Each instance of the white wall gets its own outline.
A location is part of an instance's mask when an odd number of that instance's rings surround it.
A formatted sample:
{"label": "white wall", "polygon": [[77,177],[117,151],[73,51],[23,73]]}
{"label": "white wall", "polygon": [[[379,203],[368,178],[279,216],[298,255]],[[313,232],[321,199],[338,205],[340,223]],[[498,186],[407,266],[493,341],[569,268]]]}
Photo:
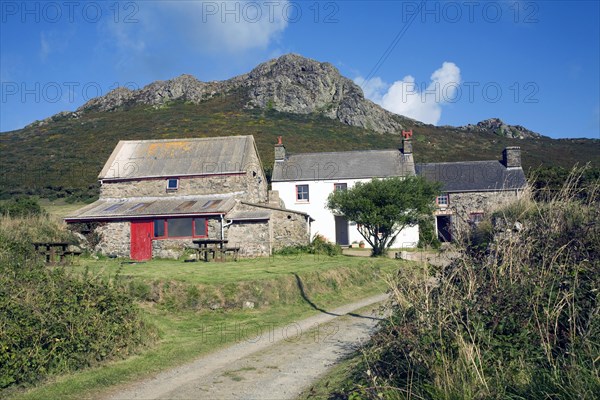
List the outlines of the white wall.
{"label": "white wall", "polygon": [[[326,207],[327,199],[330,193],[333,192],[335,183],[346,183],[349,190],[357,181],[367,182],[371,179],[351,179],[349,180],[298,181],[288,182],[272,182],[272,189],[278,191],[280,199],[284,202],[286,208],[307,213],[315,220],[311,226],[311,238],[318,234],[322,235],[330,241],[335,243],[335,222],[333,214]],[[412,226],[404,229],[398,236],[393,245],[394,248],[403,247],[416,247],[418,240],[418,226]],[[296,185],[305,184],[309,186],[309,202],[298,202],[296,198]],[[355,223],[349,222],[349,242],[365,240],[357,230]],[[369,243],[364,243],[368,247]]]}

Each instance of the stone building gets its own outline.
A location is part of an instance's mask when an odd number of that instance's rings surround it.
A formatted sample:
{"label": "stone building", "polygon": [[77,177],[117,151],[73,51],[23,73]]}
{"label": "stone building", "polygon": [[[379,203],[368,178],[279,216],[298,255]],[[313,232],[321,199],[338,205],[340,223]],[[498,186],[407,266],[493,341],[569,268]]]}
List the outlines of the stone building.
{"label": "stone building", "polygon": [[499,208],[520,198],[527,189],[527,183],[521,164],[521,152],[519,147],[506,147],[503,152],[501,160],[455,162],[416,164],[416,174],[430,180],[440,182],[442,186],[442,193],[436,200],[435,224],[438,237],[442,242],[451,241],[460,237],[470,225],[477,224],[485,215]]}
{"label": "stone building", "polygon": [[270,203],[266,180],[253,136],[234,136],[230,137],[183,139],[124,141],[119,142],[99,175],[101,187],[99,200],[79,210],[65,219],[72,229],[86,235],[96,250],[103,254],[142,260],[154,257],[173,258],[181,256],[185,249],[195,247],[192,241],[199,238],[226,239],[229,246],[240,247],[242,256],[269,255],[273,250],[288,245],[307,244],[310,238],[311,217],[306,213],[282,208],[276,196]]}

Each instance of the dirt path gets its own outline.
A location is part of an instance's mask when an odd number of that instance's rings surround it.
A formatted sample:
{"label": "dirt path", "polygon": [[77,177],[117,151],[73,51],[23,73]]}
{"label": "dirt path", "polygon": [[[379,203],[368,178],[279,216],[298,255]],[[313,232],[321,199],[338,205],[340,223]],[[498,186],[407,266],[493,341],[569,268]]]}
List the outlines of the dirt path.
{"label": "dirt path", "polygon": [[291,399],[296,397],[330,367],[352,351],[356,346],[369,337],[379,319],[375,312],[357,314],[352,312],[383,301],[388,295],[378,295],[281,327],[254,327],[255,329],[240,329],[236,334],[242,339],[234,345],[205,356],[189,364],[169,371],[113,395],[111,399]]}

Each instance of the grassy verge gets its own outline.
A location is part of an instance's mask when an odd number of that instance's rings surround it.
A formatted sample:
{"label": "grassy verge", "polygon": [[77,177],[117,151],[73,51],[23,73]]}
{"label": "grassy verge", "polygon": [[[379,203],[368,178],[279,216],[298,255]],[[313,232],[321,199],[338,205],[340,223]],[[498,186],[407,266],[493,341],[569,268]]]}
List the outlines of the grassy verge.
{"label": "grassy verge", "polygon": [[[337,306],[386,290],[382,275],[393,272],[400,264],[394,260],[376,260],[338,256],[330,257],[303,255],[290,258],[259,259],[220,264],[188,263],[160,260],[143,264],[125,265],[120,273],[133,281],[149,284],[158,280],[164,282],[178,282],[188,289],[205,285],[217,291],[228,285],[229,289],[250,287],[287,289],[291,292],[280,301],[272,300],[268,304],[257,302],[257,308],[244,310],[236,308],[227,311],[223,309],[213,311],[195,308],[177,308],[161,302],[141,302],[145,320],[155,325],[161,334],[157,344],[132,357],[68,375],[54,378],[26,392],[11,393],[12,397],[22,399],[38,399],[55,398],[68,399],[97,397],[126,383],[151,376],[158,372],[181,364],[221,347],[244,339],[244,333],[250,329],[254,337],[257,327],[283,326],[319,312],[316,308],[328,308]],[[95,274],[113,276],[120,267],[119,263],[113,260],[84,260],[72,273],[77,274],[87,270]]]}
{"label": "grassy verge", "polygon": [[600,340],[600,279],[597,272],[600,267],[600,216],[598,209],[600,186],[590,187],[583,196],[575,182],[582,171],[574,171],[562,190],[544,203],[525,198],[491,215],[477,226],[465,240],[459,255],[451,264],[442,267],[402,268],[390,283],[394,302],[390,318],[386,320],[350,368],[341,368],[313,389],[314,397],[384,399],[426,398],[431,399],[472,399],[491,398],[514,399],[596,399],[600,390]]}

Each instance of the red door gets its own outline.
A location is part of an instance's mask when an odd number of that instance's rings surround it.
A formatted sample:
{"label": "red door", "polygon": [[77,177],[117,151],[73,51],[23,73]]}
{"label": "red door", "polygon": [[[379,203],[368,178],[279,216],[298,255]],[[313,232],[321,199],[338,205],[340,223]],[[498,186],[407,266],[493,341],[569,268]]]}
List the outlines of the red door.
{"label": "red door", "polygon": [[152,258],[152,237],[153,225],[152,221],[131,221],[131,244],[130,259],[138,261],[148,260]]}

